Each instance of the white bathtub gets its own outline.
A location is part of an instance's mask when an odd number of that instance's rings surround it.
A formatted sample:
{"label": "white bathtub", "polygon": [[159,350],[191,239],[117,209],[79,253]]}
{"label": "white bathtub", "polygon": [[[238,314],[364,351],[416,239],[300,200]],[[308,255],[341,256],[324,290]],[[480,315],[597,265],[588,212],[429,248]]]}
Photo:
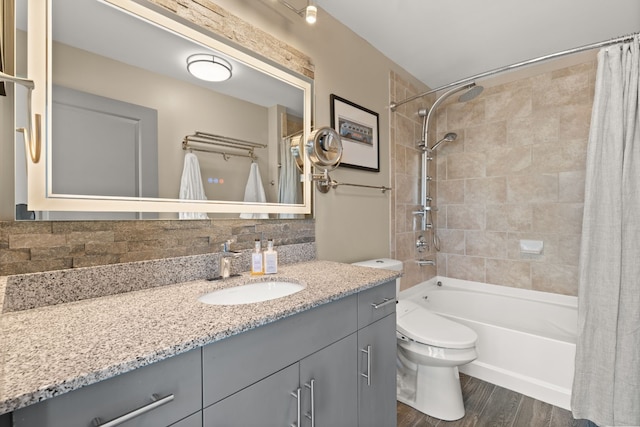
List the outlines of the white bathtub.
{"label": "white bathtub", "polygon": [[[565,409],[570,409],[570,399],[573,376],[577,321],[577,298],[568,296],[447,278],[439,276],[401,292],[399,297],[411,299],[431,310],[472,328],[478,335],[477,349],[479,357],[474,361],[460,368],[463,373]],[[441,282],[443,286],[437,286],[437,282]]]}

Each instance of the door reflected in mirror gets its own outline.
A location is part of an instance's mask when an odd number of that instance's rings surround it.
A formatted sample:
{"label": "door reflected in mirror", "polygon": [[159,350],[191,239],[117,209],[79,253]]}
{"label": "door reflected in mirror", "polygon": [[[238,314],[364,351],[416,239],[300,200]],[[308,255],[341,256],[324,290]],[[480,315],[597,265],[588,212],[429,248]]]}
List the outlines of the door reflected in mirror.
{"label": "door reflected in mirror", "polygon": [[[248,63],[233,48],[213,49],[221,44],[215,38],[209,43],[194,39],[100,1],[54,0],[52,4],[51,64],[52,98],[48,104],[51,130],[46,152],[50,172],[46,186],[48,199],[150,201],[207,200],[209,217],[246,217],[257,218],[290,216],[287,206],[299,208],[306,204],[309,186],[303,183],[290,150],[292,139],[303,136],[309,113],[311,84],[308,79],[281,70],[275,75],[271,65],[255,61]],[[213,55],[224,63],[231,75],[227,80],[215,82],[198,79],[187,70],[187,58],[202,54]],[[35,213],[41,219],[153,218],[159,215],[138,213],[150,210],[144,208],[121,213],[48,211]],[[177,202],[174,209],[159,216],[177,219],[184,206]],[[26,30],[26,7],[19,8],[19,29]],[[187,141],[188,136],[204,134],[222,137],[217,139]],[[26,187],[20,182],[27,177],[16,175],[17,189]],[[252,209],[262,205],[273,206],[268,209]],[[193,161],[200,173],[194,173]]]}

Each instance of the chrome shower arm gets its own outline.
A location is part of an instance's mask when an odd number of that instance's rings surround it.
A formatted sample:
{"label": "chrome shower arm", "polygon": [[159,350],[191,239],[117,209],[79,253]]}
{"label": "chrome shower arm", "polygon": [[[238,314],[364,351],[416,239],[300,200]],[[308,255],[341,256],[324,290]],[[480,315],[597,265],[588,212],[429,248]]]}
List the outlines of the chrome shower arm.
{"label": "chrome shower arm", "polygon": [[[425,144],[425,148],[428,147],[428,132],[429,126],[431,119],[432,114],[442,102],[450,96],[460,91],[470,89],[476,86],[475,82],[466,85],[453,88],[446,92],[442,95],[436,99],[434,103],[428,111],[425,119],[423,122],[422,134],[422,138]],[[436,147],[434,146],[432,149]]]}

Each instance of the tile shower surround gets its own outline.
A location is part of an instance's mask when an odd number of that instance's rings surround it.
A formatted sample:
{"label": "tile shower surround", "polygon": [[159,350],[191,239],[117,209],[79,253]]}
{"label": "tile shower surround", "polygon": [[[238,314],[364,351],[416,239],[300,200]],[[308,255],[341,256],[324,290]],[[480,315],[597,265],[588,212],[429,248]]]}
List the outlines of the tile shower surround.
{"label": "tile shower surround", "polygon": [[[438,210],[435,216],[442,249],[437,256],[437,274],[455,278],[571,295],[578,295],[578,263],[583,208],[586,152],[595,81],[596,61],[590,61],[488,88],[476,99],[466,103],[458,103],[454,95],[440,106],[432,125],[439,139],[447,132],[457,132],[457,140],[442,146],[431,165],[431,192]],[[392,115],[392,187],[397,188],[392,236],[393,256],[405,261],[404,289],[435,275],[435,269],[429,267],[420,269],[411,261],[421,256],[415,253],[415,242],[419,233],[412,231],[413,212],[419,203],[419,151],[415,149],[415,141],[420,140],[421,120],[417,115],[418,103],[409,103]],[[391,73],[391,99],[404,99],[417,91],[396,75]],[[544,252],[540,255],[526,255],[519,252],[519,239],[544,240]]]}

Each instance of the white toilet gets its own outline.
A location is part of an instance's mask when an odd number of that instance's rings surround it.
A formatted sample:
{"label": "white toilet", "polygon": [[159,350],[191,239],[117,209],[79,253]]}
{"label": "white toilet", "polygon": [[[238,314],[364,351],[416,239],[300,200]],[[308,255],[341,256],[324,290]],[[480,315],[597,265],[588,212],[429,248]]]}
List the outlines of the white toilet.
{"label": "white toilet", "polygon": [[465,413],[458,372],[458,366],[471,362],[477,357],[475,346],[477,335],[472,329],[436,314],[410,300],[400,299],[396,307],[398,348],[398,396],[398,400],[426,414],[439,419],[450,421],[462,418]]}
{"label": "white toilet", "polygon": [[[397,400],[402,402],[426,414],[439,419],[450,421],[462,418],[465,413],[459,378],[458,367],[474,360],[477,356],[475,345],[478,336],[472,329],[434,313],[410,300],[398,299],[396,310],[396,331],[398,345],[397,360]],[[360,262],[354,264],[376,268],[384,268],[398,271],[402,269],[402,261],[388,259],[380,259]],[[399,293],[400,279],[396,280],[397,297]]]}

